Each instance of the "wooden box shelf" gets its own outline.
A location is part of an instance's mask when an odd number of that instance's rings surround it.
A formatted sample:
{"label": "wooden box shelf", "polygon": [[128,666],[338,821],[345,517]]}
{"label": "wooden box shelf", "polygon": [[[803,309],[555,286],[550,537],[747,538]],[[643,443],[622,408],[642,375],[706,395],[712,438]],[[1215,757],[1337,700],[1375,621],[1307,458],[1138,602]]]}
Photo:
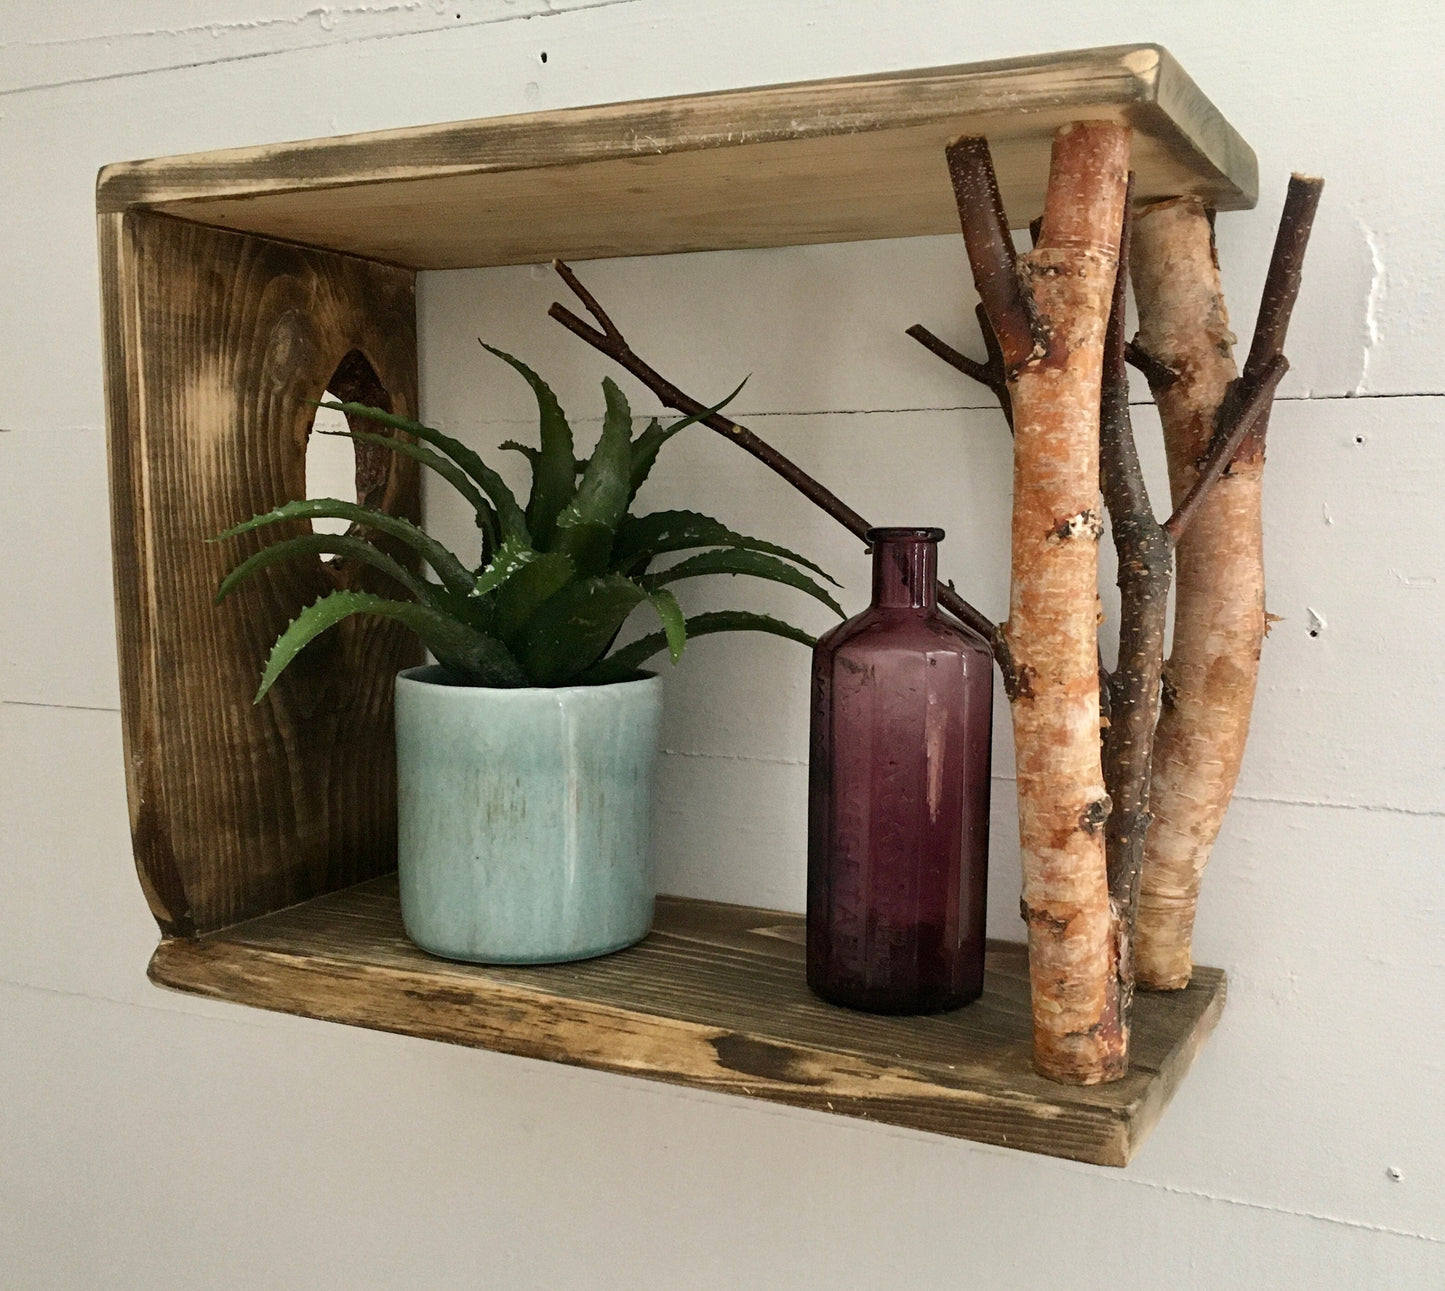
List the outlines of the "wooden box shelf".
{"label": "wooden box shelf", "polygon": [[1223,972],[1199,967],[1186,991],[1141,997],[1137,1002],[1130,1074],[1121,1082],[1092,1088],[1064,1087],[1032,1073],[1027,965],[1022,945],[990,943],[984,998],[964,1010],[926,1018],[878,1018],[828,1006],[811,996],[804,982],[801,917],[776,911],[661,897],[654,932],[637,947],[599,959],[545,967],[483,967],[441,961],[414,948],[402,931],[395,878],[385,877],[197,939],[166,939],[151,960],[150,977],[164,986],[257,1007],[773,1101],[1104,1165],[1124,1166],[1153,1126],[1218,1018],[1226,995]]}
{"label": "wooden box shelf", "polygon": [[963,133],[988,136],[1009,218],[1020,228],[1041,211],[1053,132],[1074,119],[1110,119],[1131,124],[1137,196],[1142,201],[1193,192],[1221,210],[1252,206],[1258,193],[1255,155],[1165,49],[1138,45],[439,125],[114,165],[101,171],[96,198],[102,214],[144,208],[206,224],[424,269],[434,269],[955,233],[959,224],[943,158],[943,146]]}
{"label": "wooden box shelf", "polygon": [[[302,495],[313,401],[327,391],[416,413],[416,270],[957,232],[943,145],[963,133],[989,137],[1010,221],[1022,226],[1040,209],[1054,130],[1071,120],[1116,120],[1132,125],[1138,199],[1195,193],[1220,210],[1251,206],[1257,193],[1254,154],[1164,49],[1140,45],[467,122],[106,166],[97,183],[116,599],[128,797],[140,885],[165,936],[150,973],[166,985],[272,1008],[763,1097],[1094,1161],[1122,1163],[1153,1122],[1222,1007],[1223,975],[1202,969],[1187,993],[1139,1001],[1134,1072],[1106,1090],[1070,1091],[1031,1074],[1020,951],[998,947],[985,1000],[954,1017],[892,1022],[829,1010],[804,992],[793,916],[665,900],[658,931],[640,948],[588,965],[534,970],[470,969],[425,958],[401,938],[391,872],[396,864],[391,678],[418,653],[396,626],[352,619],[313,644],[258,706],[250,702],[268,647],[300,608],[334,586],[364,586],[365,570],[295,563],[270,568],[219,607],[212,594],[236,552],[204,541],[240,519]],[[358,493],[400,515],[418,513],[416,465],[383,452],[384,462],[358,455]]]}

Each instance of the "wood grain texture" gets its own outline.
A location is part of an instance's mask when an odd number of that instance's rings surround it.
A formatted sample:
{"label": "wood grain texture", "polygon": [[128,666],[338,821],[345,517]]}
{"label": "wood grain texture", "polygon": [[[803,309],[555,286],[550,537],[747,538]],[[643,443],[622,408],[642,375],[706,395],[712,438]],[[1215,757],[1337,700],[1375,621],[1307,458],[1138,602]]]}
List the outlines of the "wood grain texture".
{"label": "wood grain texture", "polygon": [[[315,400],[333,383],[358,390],[373,373],[397,410],[414,414],[416,399],[414,276],[408,271],[139,213],[100,217],[115,583],[128,794],[137,867],[153,913],[167,934],[203,932],[383,873],[395,864],[391,696],[394,672],[420,659],[419,647],[395,625],[351,619],[306,650],[260,707],[251,703],[269,647],[298,609],[338,586],[364,586],[370,570],[295,561],[266,570],[218,607],[212,600],[223,573],[275,534],[253,535],[223,545],[205,542],[231,524],[305,493],[305,449]],[[415,517],[420,506],[416,468],[411,462],[360,457],[357,484],[389,511]]]}
{"label": "wood grain texture", "polygon": [[1025,948],[992,942],[983,999],[956,1013],[922,1018],[875,1017],[835,1008],[813,998],[804,984],[801,916],[776,911],[660,897],[655,930],[640,946],[599,960],[533,968],[472,966],[435,959],[412,946],[401,929],[395,877],[387,876],[202,938],[165,939],[151,960],[150,977],[166,987],[278,1011],[758,1098],[1099,1164],[1124,1166],[1146,1136],[1221,1014],[1226,982],[1220,969],[1197,968],[1188,990],[1138,1001],[1130,1073],[1114,1084],[1084,1088],[1062,1086],[1034,1074],[1030,1063],[1031,1021]]}
{"label": "wood grain texture", "polygon": [[1022,227],[1042,208],[1053,132],[1073,119],[1111,120],[1132,126],[1139,200],[1193,193],[1220,210],[1250,207],[1257,197],[1255,155],[1163,48],[1138,44],[960,66],[539,113],[112,165],[100,173],[96,198],[103,213],[145,206],[198,221],[422,268],[460,267],[950,233],[957,228],[942,148],[961,134],[988,137],[1011,223]]}

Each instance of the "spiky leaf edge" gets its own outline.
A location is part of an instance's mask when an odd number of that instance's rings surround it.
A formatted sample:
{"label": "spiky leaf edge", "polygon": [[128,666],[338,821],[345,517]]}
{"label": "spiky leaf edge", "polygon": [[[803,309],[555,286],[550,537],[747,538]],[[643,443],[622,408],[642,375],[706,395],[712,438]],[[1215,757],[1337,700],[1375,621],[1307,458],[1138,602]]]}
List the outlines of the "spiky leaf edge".
{"label": "spiky leaf edge", "polygon": [[423,605],[386,599],[369,593],[338,591],[324,596],[306,608],[290,623],[271,649],[255,699],[258,704],[281,674],[305,646],[322,633],[353,614],[366,613],[394,619],[413,631],[440,661],[478,679],[482,684],[515,687],[526,682],[514,658],[499,641],[477,632]]}
{"label": "spiky leaf edge", "polygon": [[[746,611],[726,610],[700,614],[687,620],[687,632],[690,639],[726,631],[758,631],[786,638],[810,647],[814,644],[814,637],[802,629],[769,616]],[[665,632],[656,632],[633,641],[592,666],[579,676],[578,681],[583,684],[603,684],[631,679],[645,661],[669,646]]]}
{"label": "spiky leaf edge", "polygon": [[471,591],[475,577],[451,551],[411,522],[367,506],[334,498],[295,500],[233,526],[209,541],[220,542],[266,526],[291,520],[326,518],[344,519],[393,537],[411,547],[430,565],[449,589],[462,595]]}
{"label": "spiky leaf edge", "polygon": [[826,605],[840,617],[844,617],[844,610],[832,595],[805,573],[777,557],[765,553],[738,547],[724,547],[703,552],[645,576],[640,581],[648,588],[658,588],[682,579],[715,575],[744,575],[781,583],[803,591]]}
{"label": "spiky leaf edge", "polygon": [[454,438],[432,427],[369,405],[352,402],[324,401],[316,405],[354,415],[409,433],[439,449],[456,462],[493,502],[496,508],[503,537],[517,537],[531,541],[524,514],[514,495],[499,474],[486,465],[479,455]]}

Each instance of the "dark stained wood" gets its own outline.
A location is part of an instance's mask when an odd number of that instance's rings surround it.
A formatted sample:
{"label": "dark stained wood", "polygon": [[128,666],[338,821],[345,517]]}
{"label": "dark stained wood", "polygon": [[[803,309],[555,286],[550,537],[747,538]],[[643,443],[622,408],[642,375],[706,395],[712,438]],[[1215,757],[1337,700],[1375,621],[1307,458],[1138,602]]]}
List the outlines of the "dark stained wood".
{"label": "dark stained wood", "polygon": [[[420,659],[419,647],[395,625],[353,618],[308,649],[260,706],[251,704],[269,647],[300,608],[336,586],[362,586],[369,571],[295,562],[271,567],[219,607],[212,600],[223,573],[277,532],[218,545],[204,541],[240,520],[305,493],[305,449],[313,408],[347,357],[339,379],[350,389],[381,387],[397,411],[413,415],[417,406],[414,277],[410,271],[140,213],[100,216],[113,537],[127,780],[137,867],[151,908],[167,934],[203,932],[383,873],[395,865],[395,802],[391,700],[394,672]],[[366,486],[394,513],[416,516],[420,498],[415,464],[388,453],[389,463],[362,462]]]}
{"label": "dark stained wood", "polygon": [[167,939],[151,959],[150,978],[174,989],[300,1015],[780,1102],[1099,1164],[1124,1166],[1152,1127],[1222,1011],[1226,981],[1220,969],[1197,968],[1187,990],[1142,997],[1135,1005],[1133,1059],[1129,1076],[1113,1084],[1082,1088],[1058,1085],[1032,1071],[1028,976],[1023,946],[992,943],[984,996],[971,1007],[948,1015],[908,1019],[869,1016],[835,1008],[812,998],[804,983],[800,916],[773,911],[661,897],[655,931],[638,947],[601,959],[546,967],[481,967],[438,960],[413,947],[401,929],[395,878],[388,876],[197,939]]}
{"label": "dark stained wood", "polygon": [[1192,193],[1219,210],[1253,206],[1258,191],[1255,155],[1166,51],[1154,45],[1130,45],[975,64],[547,112],[120,164],[101,171],[97,199],[102,213],[144,207],[202,222],[423,268],[444,268],[957,232],[957,220],[943,157],[944,145],[963,134],[988,137],[1010,222],[1020,228],[1042,209],[1053,131],[1073,119],[1110,120],[1132,125],[1139,200]]}

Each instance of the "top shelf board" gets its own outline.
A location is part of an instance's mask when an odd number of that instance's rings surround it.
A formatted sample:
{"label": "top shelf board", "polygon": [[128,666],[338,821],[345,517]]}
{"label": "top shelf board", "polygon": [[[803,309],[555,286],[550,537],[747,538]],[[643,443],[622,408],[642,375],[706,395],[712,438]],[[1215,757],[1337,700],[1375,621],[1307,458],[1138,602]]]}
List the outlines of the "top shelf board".
{"label": "top shelf board", "polygon": [[681,252],[945,234],[959,229],[942,149],[961,134],[984,135],[990,142],[1010,223],[1021,228],[1042,209],[1052,135],[1073,120],[1120,120],[1134,127],[1133,164],[1140,201],[1193,193],[1217,209],[1248,209],[1258,198],[1255,154],[1165,49],[1132,45],[976,64],[529,114],[110,165],[99,173],[96,204],[101,214],[140,209],[425,270]]}

